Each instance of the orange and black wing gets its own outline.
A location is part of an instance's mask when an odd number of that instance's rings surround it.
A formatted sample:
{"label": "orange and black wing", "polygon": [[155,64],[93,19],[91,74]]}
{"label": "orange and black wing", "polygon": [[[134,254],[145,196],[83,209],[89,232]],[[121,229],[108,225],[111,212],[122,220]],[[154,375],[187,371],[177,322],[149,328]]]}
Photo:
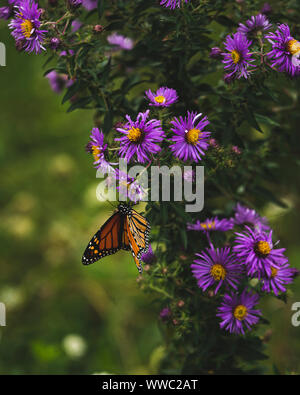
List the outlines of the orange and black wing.
{"label": "orange and black wing", "polygon": [[134,210],[132,210],[132,215],[128,219],[129,229],[136,244],[137,248],[137,253],[136,255],[139,259],[143,253],[147,251],[149,247],[149,243],[150,225],[147,219],[143,216]]}
{"label": "orange and black wing", "polygon": [[91,264],[106,256],[113,254],[127,246],[123,246],[124,228],[125,217],[118,212],[114,213],[97,232],[93,237],[89,243],[83,255],[82,259],[82,263],[85,265]]}
{"label": "orange and black wing", "polygon": [[132,215],[127,217],[127,233],[131,249],[132,254],[139,272],[142,273],[143,267],[142,269],[142,264],[141,257],[144,252],[147,252],[149,245],[149,238],[150,226],[146,218],[141,215],[134,210],[132,210]]}

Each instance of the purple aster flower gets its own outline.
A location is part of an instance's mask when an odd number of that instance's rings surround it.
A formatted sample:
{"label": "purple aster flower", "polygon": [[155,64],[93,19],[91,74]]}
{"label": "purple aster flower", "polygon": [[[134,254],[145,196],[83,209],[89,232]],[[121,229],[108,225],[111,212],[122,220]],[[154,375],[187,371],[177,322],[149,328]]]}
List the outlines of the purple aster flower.
{"label": "purple aster flower", "polygon": [[[177,7],[181,7],[182,0],[161,0],[160,3],[160,5],[165,6],[163,7],[169,8],[173,10]],[[191,0],[183,0],[186,2],[184,3],[188,3]]]}
{"label": "purple aster flower", "polygon": [[147,193],[140,183],[132,177],[131,177],[126,173],[123,172],[118,169],[116,169],[114,174],[115,180],[119,180],[119,184],[117,188],[116,188],[122,196],[126,199],[128,198],[135,203],[142,200],[147,194]]}
{"label": "purple aster flower", "polygon": [[288,263],[286,263],[279,267],[271,266],[271,276],[264,276],[260,278],[262,281],[262,291],[269,293],[273,290],[274,294],[278,297],[279,292],[286,292],[286,288],[283,286],[293,282],[294,276],[294,270],[290,267]]}
{"label": "purple aster flower", "polygon": [[101,130],[100,132],[98,128],[93,128],[90,136],[90,140],[86,147],[86,151],[92,154],[94,158],[94,164],[97,169],[101,168],[102,170],[104,165],[108,164],[107,163],[105,159],[105,152],[107,148],[107,144],[104,144],[104,135],[102,131]]}
{"label": "purple aster flower", "polygon": [[169,307],[166,307],[162,309],[159,315],[162,320],[165,321],[171,316],[171,311]]}
{"label": "purple aster flower", "polygon": [[285,24],[280,24],[278,28],[275,33],[271,33],[266,37],[272,45],[272,50],[268,54],[269,58],[274,62],[270,65],[273,67],[276,67],[279,72],[286,72],[293,76],[299,72],[300,64],[300,42],[293,38],[291,35],[289,27]]}
{"label": "purple aster flower", "polygon": [[189,183],[193,183],[194,182],[196,178],[196,174],[194,170],[184,170],[183,174],[183,178],[185,181]]}
{"label": "purple aster flower", "polygon": [[211,50],[210,54],[209,56],[213,59],[219,59],[223,57],[222,52],[222,50],[221,49],[217,47],[213,47]]}
{"label": "purple aster flower", "polygon": [[162,107],[168,107],[172,104],[176,102],[178,100],[178,96],[176,90],[165,87],[160,87],[154,94],[149,88],[149,90],[145,92],[145,93],[147,97],[150,101],[149,105],[151,106]]}
{"label": "purple aster flower", "polygon": [[245,329],[251,330],[252,326],[258,323],[261,311],[253,308],[259,303],[259,296],[256,294],[247,293],[246,291],[242,291],[244,292],[240,295],[233,293],[229,294],[225,294],[221,305],[218,309],[217,316],[221,318],[220,328],[227,330],[231,333],[241,334],[245,334]]}
{"label": "purple aster flower", "polygon": [[185,161],[190,160],[197,162],[201,159],[201,155],[204,155],[209,145],[208,142],[211,133],[203,130],[209,123],[206,116],[201,119],[202,113],[198,114],[193,112],[188,112],[187,117],[174,118],[174,120],[170,122],[174,127],[170,130],[176,134],[169,140],[175,144],[170,145],[170,149],[174,155],[180,159]]}
{"label": "purple aster flower", "polygon": [[10,7],[6,6],[2,7],[0,7],[0,19],[7,20],[11,15],[12,14],[11,11]]}
{"label": "purple aster flower", "polygon": [[84,8],[85,8],[89,11],[93,10],[93,9],[97,8],[97,1],[99,0],[82,0],[82,4]]}
{"label": "purple aster flower", "polygon": [[39,9],[37,4],[32,0],[25,0],[20,3],[15,13],[15,17],[11,21],[8,28],[12,29],[12,35],[17,42],[22,41],[24,50],[29,53],[34,52],[37,54],[41,52],[41,49],[45,50],[42,44],[45,36],[46,30],[40,30],[40,26],[41,24],[39,18],[41,14],[41,10]]}
{"label": "purple aster flower", "polygon": [[147,264],[150,264],[156,261],[156,257],[152,249],[152,247],[150,243],[147,252],[144,252],[141,257],[142,261]]}
{"label": "purple aster flower", "polygon": [[74,82],[71,78],[71,80],[69,80],[67,75],[65,74],[60,74],[53,70],[46,75],[46,78],[48,78],[50,85],[53,91],[59,94],[60,93],[64,90],[63,89],[67,87],[67,88],[71,86]]}
{"label": "purple aster flower", "polygon": [[254,209],[251,209],[238,203],[237,204],[235,208],[234,223],[238,225],[246,225],[251,226],[258,230],[264,231],[268,231],[271,229],[270,228],[267,223],[267,219],[265,217],[261,217]]}
{"label": "purple aster flower", "polygon": [[272,11],[272,9],[269,3],[266,2],[266,4],[265,2],[261,9],[261,14],[265,14],[266,15],[271,13]]}
{"label": "purple aster flower", "polygon": [[289,261],[287,259],[283,254],[286,249],[276,249],[274,248],[278,243],[273,244],[272,239],[272,230],[268,234],[264,232],[245,226],[246,229],[246,233],[236,233],[237,236],[235,240],[236,245],[232,248],[237,255],[237,256],[246,267],[248,275],[260,277],[264,272],[267,276],[271,277],[272,273],[271,267],[278,268]]}
{"label": "purple aster flower", "polygon": [[56,50],[59,47],[60,43],[60,39],[56,37],[52,37],[54,38],[51,38],[50,43],[49,45],[52,50]]}
{"label": "purple aster flower", "polygon": [[143,200],[147,194],[147,193],[140,183],[136,180],[129,184],[128,189],[128,197],[132,202],[136,203]]}
{"label": "purple aster flower", "polygon": [[233,34],[233,38],[229,35],[228,35],[224,44],[228,52],[227,53],[223,53],[224,59],[222,62],[226,65],[223,68],[230,71],[229,75],[236,75],[238,79],[242,77],[247,78],[251,72],[247,70],[249,66],[256,67],[250,63],[254,61],[250,52],[249,53],[249,48],[252,43],[251,41],[248,41],[247,37],[243,34],[238,32],[238,33]]}
{"label": "purple aster flower", "polygon": [[82,22],[78,20],[74,20],[72,23],[72,32],[74,33],[80,29],[82,25]]}
{"label": "purple aster flower", "polygon": [[59,55],[59,56],[63,57],[64,56],[72,56],[74,55],[74,51],[71,49],[67,50],[67,51],[65,50],[61,51]]}
{"label": "purple aster flower", "polygon": [[69,4],[72,8],[79,8],[82,4],[82,0],[68,0]]}
{"label": "purple aster flower", "polygon": [[245,24],[240,23],[237,32],[241,33],[245,35],[249,38],[251,36],[260,36],[265,32],[271,29],[272,25],[268,20],[265,15],[261,14],[256,15],[258,16],[253,16],[248,20],[247,20]]}
{"label": "purple aster flower", "polygon": [[133,40],[122,35],[116,34],[118,33],[113,33],[107,37],[107,40],[109,44],[114,46],[116,50],[131,50],[133,47]]}
{"label": "purple aster flower", "polygon": [[236,257],[231,252],[229,247],[215,249],[212,247],[207,248],[207,252],[202,251],[200,254],[195,254],[198,258],[193,261],[194,262],[191,267],[193,275],[197,280],[198,285],[204,292],[208,288],[216,285],[215,295],[223,284],[228,285],[236,289],[243,269],[242,266],[238,262]]}
{"label": "purple aster flower", "polygon": [[220,231],[224,232],[233,229],[234,225],[233,220],[231,219],[223,219],[219,220],[218,217],[213,217],[215,218],[210,218],[205,220],[204,222],[200,222],[199,220],[194,224],[188,223],[187,226],[187,230],[191,230],[207,232],[214,231]]}
{"label": "purple aster flower", "polygon": [[147,120],[150,111],[148,110],[144,113],[140,113],[135,121],[132,120],[129,115],[126,116],[127,124],[117,129],[120,133],[124,134],[124,137],[116,138],[115,141],[120,141],[121,149],[120,147],[119,155],[127,160],[127,163],[131,161],[135,155],[138,162],[144,163],[150,160],[149,155],[152,154],[156,154],[162,149],[156,144],[164,140],[165,135],[162,129],[161,121],[155,119]]}

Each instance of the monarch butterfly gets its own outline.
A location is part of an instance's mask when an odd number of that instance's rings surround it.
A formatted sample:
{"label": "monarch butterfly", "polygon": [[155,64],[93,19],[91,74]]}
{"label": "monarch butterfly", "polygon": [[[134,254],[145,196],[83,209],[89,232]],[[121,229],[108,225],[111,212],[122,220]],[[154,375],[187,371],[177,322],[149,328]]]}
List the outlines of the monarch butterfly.
{"label": "monarch butterfly", "polygon": [[146,218],[124,203],[120,203],[117,210],[104,224],[93,237],[89,243],[82,257],[82,262],[85,266],[93,263],[104,257],[115,253],[121,249],[131,251],[139,273],[142,273],[142,265],[141,258],[142,254],[148,250],[149,246],[149,239],[150,225]]}

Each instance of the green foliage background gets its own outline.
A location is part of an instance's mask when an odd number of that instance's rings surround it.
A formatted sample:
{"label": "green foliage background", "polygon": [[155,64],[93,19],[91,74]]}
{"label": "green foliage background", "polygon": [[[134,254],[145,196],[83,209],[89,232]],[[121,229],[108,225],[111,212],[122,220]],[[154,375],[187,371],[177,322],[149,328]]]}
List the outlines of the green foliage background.
{"label": "green foliage background", "polygon": [[[42,69],[45,58],[18,53],[4,23],[0,24],[0,40],[7,45],[7,67],[0,69],[0,121],[1,129],[0,152],[1,167],[0,262],[0,301],[7,305],[7,327],[0,329],[0,373],[91,373],[105,371],[113,373],[156,373],[173,329],[165,330],[158,317],[161,307],[160,294],[144,293],[136,279],[136,268],[129,253],[120,253],[88,268],[81,265],[81,255],[91,235],[111,213],[111,207],[98,202],[95,195],[97,182],[90,158],[84,151],[89,131],[93,125],[94,110],[80,110],[66,114],[69,104],[61,105],[61,99],[51,91]],[[218,140],[225,144],[230,141],[240,144],[244,137],[252,153],[255,146],[260,154],[250,159],[260,185],[266,174],[266,186],[273,194],[257,193],[256,205],[261,206],[284,247],[292,265],[299,268],[299,135],[299,81],[290,81],[281,76],[275,76],[269,81],[270,91],[266,88],[260,98],[253,93],[262,82],[258,78],[251,87],[242,82],[229,93],[220,82],[223,73],[208,59],[209,47],[221,44],[223,35],[235,28],[230,21],[235,12],[229,7],[219,20],[203,27],[203,37],[193,30],[185,19],[185,26],[178,26],[178,41],[166,42],[164,53],[158,52],[159,46],[151,41],[155,32],[161,29],[158,38],[169,33],[170,22],[160,26],[156,8],[150,9],[149,13],[144,16],[146,25],[153,21],[152,27],[140,32],[145,44],[136,47],[134,55],[153,49],[148,55],[154,63],[142,66],[142,59],[126,58],[124,67],[139,64],[141,81],[146,75],[151,82],[138,85],[126,96],[128,101],[119,101],[120,119],[129,107],[133,113],[143,106],[142,97],[146,88],[168,83],[172,86],[180,86],[183,97],[181,113],[187,108],[199,109],[208,114]],[[300,300],[299,280],[292,285],[287,305],[273,298],[265,298],[261,307],[265,316],[271,323],[272,336],[265,332],[266,327],[261,327],[259,335],[266,340],[266,352],[271,358],[259,363],[264,372],[300,372],[300,355],[299,328],[293,328],[290,323],[292,303]],[[225,196],[238,185],[227,185],[223,172],[214,178],[216,200],[212,194],[206,202],[207,212],[224,208],[223,190]],[[239,190],[251,190],[257,179],[249,179],[239,163],[235,163],[236,181],[244,187]],[[166,56],[170,46],[178,61],[178,73],[168,72],[168,61],[164,60],[164,70],[157,60]],[[74,356],[67,341],[73,333],[79,336],[86,347],[78,357]],[[290,18],[280,12],[296,5],[294,1],[281,1],[274,4],[276,11],[272,18],[279,20]],[[272,152],[274,159],[263,163],[262,142],[265,138],[274,148]],[[254,129],[252,114],[258,108],[262,109],[259,126],[263,134]],[[244,123],[238,124],[239,117],[245,113],[244,100],[250,114]],[[192,44],[186,48],[185,56],[181,57],[182,46],[188,36]],[[255,1],[249,9],[258,10],[262,2]],[[110,114],[104,120],[107,126],[114,120]],[[102,123],[101,111],[95,121]],[[272,101],[269,93],[275,94],[276,102]],[[171,15],[162,9],[159,15]],[[120,88],[120,81],[115,83],[116,90]],[[153,76],[159,68],[162,73]],[[190,262],[182,261],[187,268]],[[217,122],[222,116],[224,123]],[[163,364],[172,366],[172,361]]]}

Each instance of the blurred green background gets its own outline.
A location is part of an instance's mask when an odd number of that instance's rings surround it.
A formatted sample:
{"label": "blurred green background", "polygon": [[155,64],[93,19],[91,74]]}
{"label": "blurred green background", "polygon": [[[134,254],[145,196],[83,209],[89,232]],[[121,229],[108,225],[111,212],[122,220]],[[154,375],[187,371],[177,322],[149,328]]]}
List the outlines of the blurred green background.
{"label": "blurred green background", "polygon": [[[52,92],[42,69],[45,57],[17,53],[4,22],[0,26],[0,40],[7,46],[7,67],[0,67],[0,123],[1,127],[0,150],[1,169],[0,258],[0,301],[7,305],[7,327],[0,327],[0,373],[16,374],[21,373],[94,373],[147,374],[156,373],[159,360],[163,353],[163,343],[158,316],[160,306],[138,288],[136,268],[129,253],[120,253],[88,267],[81,265],[82,253],[91,236],[112,212],[112,207],[96,200],[96,180],[91,158],[84,151],[93,122],[93,112],[81,111],[66,114],[67,105],[61,106],[61,97]],[[291,287],[288,304],[267,297],[261,307],[271,323],[272,336],[266,336],[269,360],[263,363],[267,372],[273,372],[273,365],[282,373],[300,372],[300,327],[296,328],[291,325],[291,304],[300,300],[300,284],[298,278]],[[299,221],[299,178],[295,180],[296,172],[291,168],[284,180],[289,180],[291,187],[284,195],[289,208],[283,209],[270,205],[263,214],[267,215],[276,232],[281,238],[281,246],[285,246],[292,265],[300,268]]]}
{"label": "blurred green background", "polygon": [[81,256],[90,238],[112,212],[112,207],[96,200],[97,183],[92,157],[86,154],[85,149],[93,123],[93,112],[83,111],[66,114],[67,105],[61,106],[61,97],[52,92],[47,79],[43,75],[42,64],[46,61],[43,56],[31,56],[17,52],[5,26],[1,23],[0,40],[7,46],[7,67],[0,67],[0,84],[1,88],[0,109],[1,138],[0,142],[1,178],[0,251],[0,301],[7,305],[7,327],[0,327],[0,373],[90,373],[106,371],[113,373],[150,373],[155,371],[155,361],[162,342],[157,322],[158,307],[138,288],[136,267],[130,253],[121,252],[98,263],[85,268],[81,263]]}

